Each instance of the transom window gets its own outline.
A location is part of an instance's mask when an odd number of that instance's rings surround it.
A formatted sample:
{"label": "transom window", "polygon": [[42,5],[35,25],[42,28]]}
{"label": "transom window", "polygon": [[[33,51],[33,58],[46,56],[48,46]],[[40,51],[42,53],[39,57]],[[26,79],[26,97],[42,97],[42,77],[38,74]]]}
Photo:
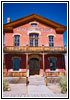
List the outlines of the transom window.
{"label": "transom window", "polygon": [[33,46],[38,47],[38,34],[30,34],[29,38],[30,36],[30,46],[33,47]]}
{"label": "transom window", "polygon": [[37,24],[35,23],[33,23],[31,24],[32,28],[36,28],[37,26]]}
{"label": "transom window", "polygon": [[14,46],[19,46],[20,35],[15,35],[14,38]]}
{"label": "transom window", "polygon": [[49,36],[49,47],[54,47],[54,36]]}

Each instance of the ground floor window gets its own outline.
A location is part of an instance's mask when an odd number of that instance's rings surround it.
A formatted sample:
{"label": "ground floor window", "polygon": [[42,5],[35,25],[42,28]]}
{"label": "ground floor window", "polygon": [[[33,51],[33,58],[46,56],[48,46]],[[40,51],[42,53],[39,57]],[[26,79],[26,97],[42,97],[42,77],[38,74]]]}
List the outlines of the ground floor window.
{"label": "ground floor window", "polygon": [[13,61],[13,69],[14,71],[18,71],[19,69],[19,58],[14,58]]}
{"label": "ground floor window", "polygon": [[50,70],[52,71],[56,70],[56,63],[55,58],[51,58],[49,59],[50,65]]}

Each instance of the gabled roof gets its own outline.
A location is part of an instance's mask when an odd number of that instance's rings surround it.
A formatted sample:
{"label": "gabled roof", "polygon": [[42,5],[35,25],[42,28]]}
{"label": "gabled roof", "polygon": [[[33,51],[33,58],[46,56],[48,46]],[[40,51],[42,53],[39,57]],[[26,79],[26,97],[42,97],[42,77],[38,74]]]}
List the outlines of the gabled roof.
{"label": "gabled roof", "polygon": [[63,25],[59,24],[48,19],[36,14],[32,14],[32,15],[27,16],[19,19],[6,24],[4,24],[3,28],[5,33],[6,32],[10,32],[8,31],[12,32],[14,30],[12,29],[21,25],[23,25],[27,23],[35,20],[49,26],[56,29],[56,31],[63,33],[66,29],[67,27]]}

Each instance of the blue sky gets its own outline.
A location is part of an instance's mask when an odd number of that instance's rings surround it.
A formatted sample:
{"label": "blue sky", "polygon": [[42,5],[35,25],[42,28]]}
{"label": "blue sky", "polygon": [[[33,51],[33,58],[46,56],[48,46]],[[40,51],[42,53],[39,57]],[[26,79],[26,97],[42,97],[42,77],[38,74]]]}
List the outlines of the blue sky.
{"label": "blue sky", "polygon": [[[65,3],[4,3],[3,6],[3,24],[6,24],[7,22],[7,17],[10,17],[11,19],[11,21],[13,21],[17,19],[21,18],[25,16],[27,16],[31,14],[35,13],[39,15],[49,19],[65,26],[67,26],[67,4]],[[67,45],[67,31],[65,31],[63,36],[64,38],[64,45]],[[3,37],[3,44],[4,42],[4,35]]]}

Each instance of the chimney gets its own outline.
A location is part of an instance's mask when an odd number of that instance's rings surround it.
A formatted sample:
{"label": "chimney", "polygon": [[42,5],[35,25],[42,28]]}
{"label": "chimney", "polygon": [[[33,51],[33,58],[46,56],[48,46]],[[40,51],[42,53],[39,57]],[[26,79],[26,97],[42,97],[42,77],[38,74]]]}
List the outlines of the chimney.
{"label": "chimney", "polygon": [[10,23],[10,18],[8,16],[7,21],[7,23]]}

